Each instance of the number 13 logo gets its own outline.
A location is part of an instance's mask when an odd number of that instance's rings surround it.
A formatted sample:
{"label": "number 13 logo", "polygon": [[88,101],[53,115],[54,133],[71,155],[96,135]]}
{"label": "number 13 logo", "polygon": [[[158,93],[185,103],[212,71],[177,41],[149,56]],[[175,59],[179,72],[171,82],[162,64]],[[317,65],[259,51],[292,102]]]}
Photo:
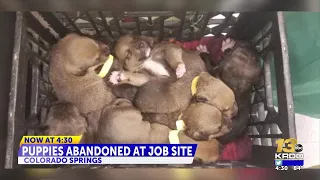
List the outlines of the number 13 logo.
{"label": "number 13 logo", "polygon": [[[290,153],[295,152],[295,145],[297,144],[297,140],[292,138],[288,139],[279,139],[276,141],[277,147],[277,148],[276,152],[281,152]],[[287,144],[287,147],[283,147],[283,144]]]}

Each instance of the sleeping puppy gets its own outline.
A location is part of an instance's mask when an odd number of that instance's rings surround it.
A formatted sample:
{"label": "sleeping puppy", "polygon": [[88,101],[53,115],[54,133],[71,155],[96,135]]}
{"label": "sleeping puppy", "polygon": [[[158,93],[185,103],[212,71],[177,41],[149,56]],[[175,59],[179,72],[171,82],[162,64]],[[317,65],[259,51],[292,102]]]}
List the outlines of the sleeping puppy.
{"label": "sleeping puppy", "polygon": [[186,135],[184,131],[180,131],[178,135],[180,143],[187,144],[197,144],[197,149],[196,151],[194,160],[201,162],[203,164],[207,164],[216,162],[219,159],[222,146],[221,145],[216,139],[212,139],[207,141],[197,141],[193,139]]}
{"label": "sleeping puppy", "polygon": [[[100,143],[141,143],[152,144],[163,143],[170,143],[169,138],[169,134],[171,129],[166,126],[154,123],[150,124],[149,122],[142,120],[142,116],[139,110],[135,108],[129,100],[119,98],[115,100],[109,105],[105,107],[102,113],[98,129],[98,139]],[[204,162],[214,162],[218,159],[219,155],[219,142],[215,140],[209,141],[196,141],[187,136],[186,136],[184,132],[179,132],[178,136],[180,143],[185,144],[198,144],[198,146],[195,157],[202,160]]]}
{"label": "sleeping puppy", "polygon": [[232,89],[236,97],[236,100],[239,106],[238,114],[232,121],[232,130],[227,134],[217,139],[223,143],[228,143],[232,141],[239,136],[242,135],[247,126],[248,121],[249,119],[250,93],[252,85],[258,82],[261,69],[259,62],[259,58],[258,54],[255,49],[251,44],[243,42],[237,42],[234,47],[229,50],[224,56],[223,59],[214,71],[214,76],[220,79]]}
{"label": "sleeping puppy", "polygon": [[[169,113],[179,111],[187,106],[191,99],[191,92],[190,87],[185,84],[191,84],[193,78],[201,72],[206,70],[204,63],[197,52],[182,51],[181,47],[172,48],[183,52],[182,53],[182,58],[186,68],[186,71],[183,76],[177,79],[175,70],[167,61],[173,60],[174,64],[179,64],[181,58],[167,58],[164,53],[165,49],[170,50],[171,44],[164,45],[163,43],[155,43],[152,37],[126,35],[120,39],[115,48],[115,54],[118,58],[119,62],[126,71],[121,71],[120,78],[116,78],[117,80],[116,84],[128,83],[135,86],[140,86],[134,101],[135,106],[144,113]],[[152,72],[143,65],[146,62],[151,62],[156,64],[152,70],[157,71],[156,73]],[[151,49],[150,58],[146,58],[145,53],[150,51],[147,49]],[[141,48],[136,46],[140,43],[144,44]],[[154,59],[150,59],[151,56],[156,58]],[[158,71],[164,72],[166,73],[159,73]],[[117,74],[119,71],[113,71]],[[114,74],[110,76],[115,77]],[[155,102],[162,102],[160,103],[153,103]]]}
{"label": "sleeping puppy", "polygon": [[163,76],[168,77],[172,76],[175,77],[180,78],[184,75],[188,68],[202,68],[202,64],[197,64],[191,61],[194,59],[200,59],[199,55],[197,54],[198,57],[193,57],[188,53],[182,49],[179,45],[167,42],[155,43],[155,39],[151,37],[141,36],[127,35],[123,35],[118,41],[115,47],[115,53],[121,65],[125,71],[115,71],[110,78],[110,81],[114,84],[119,84],[128,83],[137,86],[141,86],[147,82],[153,77]]}
{"label": "sleeping puppy", "polygon": [[143,119],[152,123],[156,123],[161,124],[167,126],[172,129],[176,129],[176,122],[180,117],[186,125],[185,133],[190,137],[194,139],[199,141],[204,140],[210,140],[224,135],[231,131],[231,119],[225,118],[220,110],[214,106],[203,102],[198,102],[194,101],[187,108],[182,111],[175,112],[166,114],[146,113],[143,114]]}
{"label": "sleeping puppy", "polygon": [[66,102],[58,102],[50,108],[44,127],[46,127],[44,134],[50,136],[77,136],[82,135],[81,143],[87,143],[89,142],[88,125],[85,117],[83,117],[77,107],[70,103]]}
{"label": "sleeping puppy", "polygon": [[226,134],[227,133],[231,130],[231,121],[227,120],[224,119],[220,110],[213,106],[202,102],[196,102],[198,103],[193,103],[184,111],[181,119],[183,120],[186,126],[186,128],[185,133],[190,137],[194,139],[199,141],[204,140],[210,140],[221,136]]}
{"label": "sleeping puppy", "polygon": [[168,135],[171,129],[166,126],[154,123],[154,125],[142,120],[142,116],[139,110],[135,108],[129,100],[120,98],[115,100],[109,105],[103,109],[99,123],[98,130],[98,139],[100,143],[156,143],[169,143]]}
{"label": "sleeping puppy", "polygon": [[[221,136],[227,132],[231,128],[220,128],[223,127],[229,127],[227,126],[223,126],[224,122],[227,124],[231,123],[231,119],[237,114],[238,108],[233,91],[225,84],[220,80],[211,76],[208,72],[201,72],[197,77],[185,84],[189,84],[189,91],[193,91],[194,94],[192,99],[186,106],[182,106],[180,110],[169,113],[143,113],[144,119],[150,121],[148,122],[163,124],[173,129],[177,127],[175,123],[181,113],[185,115],[182,119],[187,118],[189,122],[186,122],[188,129],[187,134],[191,137],[197,140],[210,139]],[[157,98],[155,102],[162,102],[158,104],[159,108],[167,102]],[[205,116],[201,118],[197,118],[197,116],[202,116],[202,114]],[[160,92],[162,87],[157,87]],[[183,91],[179,92],[183,94]]]}
{"label": "sleeping puppy", "polygon": [[209,73],[205,72],[200,72],[198,81],[196,85],[196,91],[194,97],[195,98],[197,102],[203,102],[211,105],[216,107],[217,108],[222,112],[224,119],[226,119],[230,120],[237,114],[238,110],[237,104],[235,98],[235,96],[232,90],[222,81],[210,75]]}
{"label": "sleeping puppy", "polygon": [[70,102],[78,108],[81,114],[86,114],[90,112],[99,110],[112,101],[115,97],[105,83],[102,78],[99,77],[94,70],[105,62],[110,51],[106,45],[87,37],[74,34],[69,34],[59,41],[54,47],[50,53],[50,68],[49,73],[53,88],[59,100]]}

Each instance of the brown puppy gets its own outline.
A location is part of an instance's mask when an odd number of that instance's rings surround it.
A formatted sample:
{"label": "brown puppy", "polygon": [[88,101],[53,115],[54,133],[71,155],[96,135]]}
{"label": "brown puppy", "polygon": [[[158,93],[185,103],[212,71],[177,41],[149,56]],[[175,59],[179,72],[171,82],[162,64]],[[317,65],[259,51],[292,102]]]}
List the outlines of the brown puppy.
{"label": "brown puppy", "polygon": [[109,50],[107,46],[90,38],[74,34],[69,34],[58,42],[51,51],[50,56],[50,69],[49,73],[51,82],[59,100],[71,102],[73,104],[79,109],[81,114],[86,114],[92,111],[96,111],[101,109],[115,98],[110,89],[107,87],[102,78],[98,77],[94,69],[106,61]]}
{"label": "brown puppy", "polygon": [[219,159],[220,155],[221,144],[216,139],[212,139],[207,141],[197,141],[185,135],[185,132],[181,131],[178,133],[180,143],[187,144],[197,144],[197,148],[195,156],[195,160],[199,160],[204,164],[212,163],[217,161]]}
{"label": "brown puppy", "polygon": [[[177,79],[175,72],[167,61],[173,60],[179,62],[178,58],[167,58],[163,57],[163,52],[157,52],[159,51],[163,51],[163,44],[155,43],[153,38],[142,36],[136,36],[126,35],[118,42],[116,50],[116,55],[119,59],[120,64],[122,64],[123,69],[130,69],[131,71],[137,67],[135,64],[143,64],[151,59],[146,59],[145,53],[152,47],[151,55],[160,56],[157,60],[156,70],[160,66],[165,68],[169,72],[170,76],[151,76],[146,72],[142,72],[144,68],[136,70],[139,72],[122,71],[128,73],[130,78],[125,78],[129,84],[136,85],[142,85],[136,95],[134,103],[136,107],[144,113],[169,113],[178,111],[187,106],[191,98],[191,91],[188,85],[189,83],[191,86],[191,80],[201,72],[206,70],[204,63],[196,52],[182,51],[181,47],[177,47],[182,53],[182,58],[186,67],[186,71],[181,78]],[[137,43],[144,44],[142,48],[136,52],[132,53],[137,47]],[[168,48],[168,50],[172,49],[176,48]],[[160,103],[153,103],[155,102],[162,102]],[[148,43],[150,47],[147,47]],[[126,74],[122,75],[126,77]]]}
{"label": "brown puppy", "polygon": [[105,107],[103,111],[99,122],[98,131],[98,138],[100,143],[169,143],[168,135],[171,129],[166,126],[154,123],[154,125],[142,120],[142,116],[139,110],[135,108],[129,100],[125,99],[116,99],[109,105]]}
{"label": "brown puppy", "polygon": [[[144,113],[144,120],[148,120],[149,122],[163,124],[173,129],[177,128],[175,123],[181,113],[184,114],[182,118],[185,122],[188,128],[186,132],[189,136],[197,140],[205,140],[215,138],[223,135],[230,131],[231,128],[229,127],[231,120],[237,113],[238,109],[234,94],[231,89],[220,80],[211,76],[211,75],[206,72],[201,72],[199,75],[198,81],[191,81],[194,83],[188,83],[191,90],[191,86],[196,86],[196,91],[193,100],[190,105],[184,106],[179,110],[171,113]],[[163,101],[159,100],[161,102],[159,106],[163,105]],[[161,90],[161,87],[158,88]]]}
{"label": "brown puppy", "polygon": [[[123,99],[115,99],[111,104],[104,108],[100,121],[98,129],[98,138],[100,143],[150,143],[154,144],[159,143],[169,143],[169,132],[172,130],[166,126],[154,123],[152,125],[148,122],[142,120],[142,116],[139,110],[135,108],[129,100]],[[219,144],[216,140],[206,141],[196,141],[185,135],[184,132],[179,132],[178,136],[180,143],[187,144],[198,144],[198,146],[195,157],[200,159],[204,162],[214,162],[218,159],[219,155]]]}
{"label": "brown puppy", "polygon": [[237,114],[238,110],[237,104],[235,100],[235,96],[232,90],[222,81],[210,75],[209,73],[205,72],[201,72],[199,76],[199,79],[196,85],[196,87],[197,91],[196,91],[194,96],[197,102],[204,102],[213,106],[214,106],[219,109],[222,113],[224,118],[230,120]]}
{"label": "brown puppy", "polygon": [[185,133],[190,137],[194,139],[199,141],[204,140],[210,140],[223,135],[229,132],[231,129],[230,124],[231,126],[231,121],[226,120],[224,119],[220,110],[213,106],[205,103],[199,102],[197,103],[193,103],[183,112],[182,119],[185,123],[186,127]]}
{"label": "brown puppy", "polygon": [[124,35],[118,41],[115,47],[115,53],[121,65],[125,71],[124,72],[116,71],[111,75],[110,80],[113,84],[124,83],[128,83],[136,86],[140,86],[149,81],[152,76],[172,76],[174,75],[179,78],[183,76],[186,71],[186,66],[183,60],[183,49],[179,46],[175,44],[166,42],[156,43],[154,42],[154,38],[144,36]]}
{"label": "brown puppy", "polygon": [[45,134],[51,136],[75,136],[82,135],[82,137],[81,142],[84,143],[88,142],[88,130],[87,132],[88,125],[85,117],[82,116],[79,111],[77,107],[70,103],[66,102],[58,102],[50,108],[47,118],[47,119],[44,126],[47,128],[44,133]]}

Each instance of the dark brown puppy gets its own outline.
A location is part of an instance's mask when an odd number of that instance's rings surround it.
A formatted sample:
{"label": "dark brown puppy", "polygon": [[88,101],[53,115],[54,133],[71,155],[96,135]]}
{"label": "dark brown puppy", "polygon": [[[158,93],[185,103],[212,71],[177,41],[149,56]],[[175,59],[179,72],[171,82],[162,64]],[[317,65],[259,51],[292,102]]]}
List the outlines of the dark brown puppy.
{"label": "dark brown puppy", "polygon": [[59,100],[73,103],[80,111],[80,113],[85,114],[102,109],[107,104],[111,102],[115,97],[109,88],[107,87],[102,78],[98,77],[94,69],[106,61],[107,57],[109,54],[109,50],[107,46],[90,38],[74,34],[69,34],[58,42],[51,51],[50,56],[50,79]]}
{"label": "dark brown puppy", "polygon": [[70,103],[66,102],[58,102],[50,108],[47,118],[47,119],[44,125],[46,129],[44,133],[45,135],[54,136],[77,136],[82,135],[81,143],[86,143],[89,141],[88,126],[86,119],[86,118],[81,115],[77,107]]}
{"label": "dark brown puppy", "polygon": [[226,133],[230,132],[231,129],[230,124],[231,126],[231,121],[225,120],[222,115],[221,111],[215,107],[205,103],[199,102],[197,103],[193,103],[183,112],[182,119],[185,123],[186,127],[185,133],[190,137],[194,139],[199,141],[204,140],[210,140],[221,136],[226,134]]}
{"label": "dark brown puppy", "polygon": [[232,121],[232,130],[227,134],[217,139],[223,143],[227,143],[232,141],[239,136],[242,135],[247,126],[249,115],[250,93],[251,88],[253,84],[257,83],[261,70],[258,53],[256,51],[249,43],[241,42],[237,42],[231,50],[225,54],[223,59],[214,71],[214,75],[219,78],[232,89],[236,97],[236,100],[239,106],[238,114]]}
{"label": "dark brown puppy", "polygon": [[258,81],[261,69],[259,62],[259,56],[255,49],[253,48],[251,44],[244,42],[237,42],[233,48],[225,53],[223,59],[215,69],[214,76],[219,78],[225,83],[233,90],[235,94],[243,93],[249,90],[252,86],[252,85]]}

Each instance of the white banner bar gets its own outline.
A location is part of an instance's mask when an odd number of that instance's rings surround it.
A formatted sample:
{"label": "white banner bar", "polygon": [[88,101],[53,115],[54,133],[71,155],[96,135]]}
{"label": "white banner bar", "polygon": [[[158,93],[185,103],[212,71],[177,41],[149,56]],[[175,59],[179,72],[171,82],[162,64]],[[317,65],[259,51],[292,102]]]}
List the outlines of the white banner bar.
{"label": "white banner bar", "polygon": [[40,165],[51,164],[192,164],[194,158],[192,157],[18,157],[18,164]]}

